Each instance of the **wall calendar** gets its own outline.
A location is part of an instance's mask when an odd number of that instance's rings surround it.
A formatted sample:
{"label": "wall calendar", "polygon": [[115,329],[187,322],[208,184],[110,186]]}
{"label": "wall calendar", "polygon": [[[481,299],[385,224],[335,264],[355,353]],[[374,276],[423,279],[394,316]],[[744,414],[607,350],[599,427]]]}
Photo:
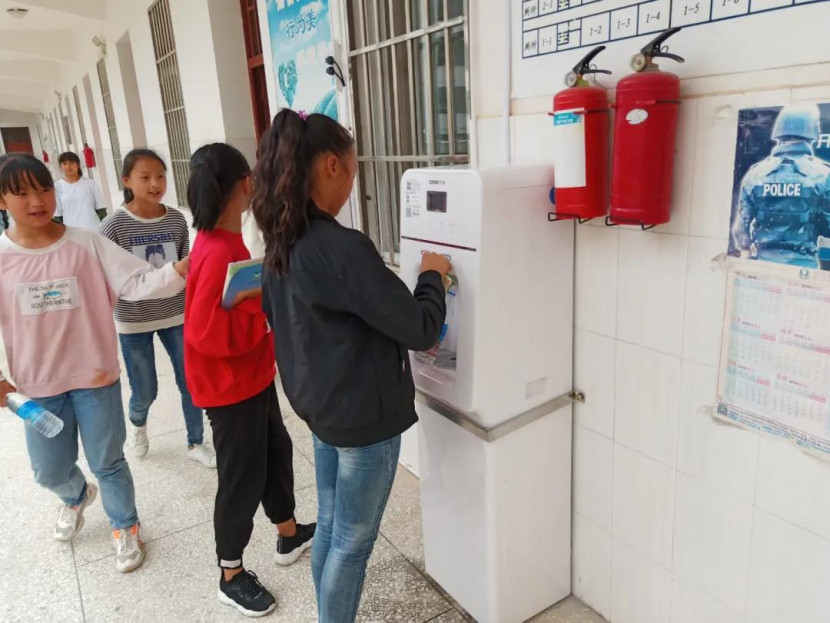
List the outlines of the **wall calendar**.
{"label": "wall calendar", "polygon": [[826,459],[830,459],[830,272],[818,270],[733,259],[729,261],[726,305],[718,386],[718,400],[715,412],[716,417],[765,434],[792,442]]}

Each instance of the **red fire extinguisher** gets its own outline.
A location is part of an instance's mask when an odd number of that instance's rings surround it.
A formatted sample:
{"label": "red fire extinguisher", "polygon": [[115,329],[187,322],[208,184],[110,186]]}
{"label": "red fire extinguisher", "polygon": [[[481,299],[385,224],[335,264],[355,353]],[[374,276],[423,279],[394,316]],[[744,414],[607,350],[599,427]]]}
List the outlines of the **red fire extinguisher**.
{"label": "red fire extinguisher", "polygon": [[49,155],[47,151],[43,150],[42,153],[42,159],[44,163],[48,164],[49,162]]}
{"label": "red fire extinguisher", "polygon": [[551,200],[555,205],[555,211],[548,216],[550,221],[576,219],[581,223],[606,214],[608,193],[609,108],[606,89],[586,81],[585,76],[592,74],[611,74],[608,70],[598,69],[590,63],[606,46],[598,46],[586,55],[565,78],[567,88],[557,93],[553,99],[553,112],[548,114],[553,117],[556,146],[554,158],[555,188],[551,190]]}
{"label": "red fire extinguisher", "polygon": [[648,44],[632,59],[631,66],[637,72],[622,79],[617,86],[610,217],[606,218],[606,225],[640,225],[644,230],[668,222],[670,215],[676,128],[680,97],[679,78],[674,74],[660,70],[653,60],[659,56],[683,63],[684,59],[668,52],[668,47],[661,44],[682,29],[677,27],[665,31]]}
{"label": "red fire extinguisher", "polygon": [[84,157],[85,163],[86,168],[92,168],[96,166],[95,156],[93,150],[89,147],[87,143],[84,143],[84,147],[82,151]]}

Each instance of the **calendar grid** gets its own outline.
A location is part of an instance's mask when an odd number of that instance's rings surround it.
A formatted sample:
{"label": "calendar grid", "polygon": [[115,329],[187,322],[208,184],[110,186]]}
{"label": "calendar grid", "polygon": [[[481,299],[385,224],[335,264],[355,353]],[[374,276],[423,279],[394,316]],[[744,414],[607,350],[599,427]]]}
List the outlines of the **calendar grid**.
{"label": "calendar grid", "polygon": [[522,58],[527,59],[554,54],[568,50],[625,40],[649,34],[656,34],[672,27],[691,27],[796,7],[830,0],[647,0],[574,18],[566,19],[567,13],[584,6],[597,3],[603,0],[525,0],[522,4]]}
{"label": "calendar grid", "polygon": [[830,316],[830,281],[825,273],[815,271],[795,276],[792,272],[732,267],[729,273],[726,316],[721,364],[719,375],[717,416],[740,425],[791,441],[830,459],[830,327],[826,321]]}

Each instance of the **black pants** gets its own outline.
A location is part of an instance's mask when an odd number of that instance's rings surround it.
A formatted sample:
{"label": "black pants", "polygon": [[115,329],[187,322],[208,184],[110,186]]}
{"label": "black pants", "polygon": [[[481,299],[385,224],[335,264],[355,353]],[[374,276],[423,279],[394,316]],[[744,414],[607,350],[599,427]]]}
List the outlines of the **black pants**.
{"label": "black pants", "polygon": [[242,554],[251,537],[254,517],[260,503],[271,521],[276,524],[293,519],[295,509],[292,441],[283,423],[275,387],[272,383],[263,391],[250,399],[228,406],[205,409],[213,431],[213,439],[217,457],[218,487],[215,503],[214,524],[217,553],[220,567],[235,568],[242,566]]}

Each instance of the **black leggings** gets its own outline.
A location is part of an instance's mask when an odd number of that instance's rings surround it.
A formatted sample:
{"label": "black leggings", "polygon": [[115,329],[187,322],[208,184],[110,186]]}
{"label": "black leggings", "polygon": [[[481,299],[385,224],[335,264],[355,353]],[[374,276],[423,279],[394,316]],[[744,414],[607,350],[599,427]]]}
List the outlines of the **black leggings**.
{"label": "black leggings", "polygon": [[295,509],[292,441],[284,425],[274,384],[270,384],[265,390],[251,398],[233,405],[205,409],[213,431],[213,439],[217,457],[218,487],[215,503],[214,522],[216,549],[220,567],[235,568],[242,566],[242,554],[251,537],[254,517],[260,503],[274,525],[293,519]]}

